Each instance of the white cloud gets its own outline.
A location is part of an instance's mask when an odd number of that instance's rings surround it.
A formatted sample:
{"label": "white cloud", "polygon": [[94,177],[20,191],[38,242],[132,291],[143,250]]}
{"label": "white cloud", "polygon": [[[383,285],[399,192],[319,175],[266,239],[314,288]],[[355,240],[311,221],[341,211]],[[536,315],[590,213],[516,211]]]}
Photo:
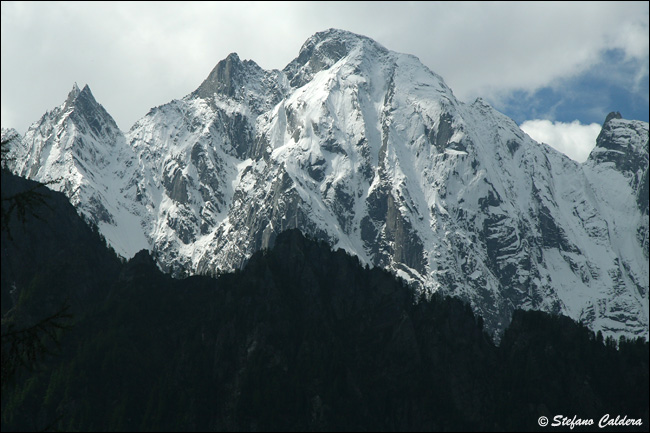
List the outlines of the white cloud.
{"label": "white cloud", "polygon": [[595,123],[584,125],[577,120],[570,123],[554,122],[547,120],[530,120],[522,123],[519,127],[536,141],[548,144],[552,147],[578,162],[582,162],[586,161],[591,151],[595,146],[597,137],[601,130],[601,126]]}

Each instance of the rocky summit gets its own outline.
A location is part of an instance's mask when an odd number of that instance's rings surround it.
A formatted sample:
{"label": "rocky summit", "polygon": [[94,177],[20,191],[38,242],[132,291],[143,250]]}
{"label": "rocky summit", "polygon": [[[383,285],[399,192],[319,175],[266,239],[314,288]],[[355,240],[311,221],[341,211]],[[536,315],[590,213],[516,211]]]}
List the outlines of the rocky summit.
{"label": "rocky summit", "polygon": [[[81,214],[94,223],[116,251],[127,258],[144,248],[152,251],[160,268],[175,274],[212,274],[241,268],[256,251],[271,247],[278,233],[294,228],[357,256],[364,264],[386,268],[424,292],[442,292],[468,301],[493,334],[500,335],[517,307],[564,314],[608,336],[648,337],[648,123],[623,119],[619,113],[609,114],[590,157],[583,165],[528,137],[515,122],[479,99],[470,105],[457,100],[442,78],[423,65],[416,57],[390,51],[369,38],[332,28],[308,38],[295,59],[282,70],[266,70],[233,54],[220,62],[192,94],[151,110],[124,134],[86,86],[81,90],[75,85],[64,103],[33,124],[24,136],[10,140],[9,168],[18,175],[45,182],[65,193]],[[16,133],[3,130],[3,140]]]}

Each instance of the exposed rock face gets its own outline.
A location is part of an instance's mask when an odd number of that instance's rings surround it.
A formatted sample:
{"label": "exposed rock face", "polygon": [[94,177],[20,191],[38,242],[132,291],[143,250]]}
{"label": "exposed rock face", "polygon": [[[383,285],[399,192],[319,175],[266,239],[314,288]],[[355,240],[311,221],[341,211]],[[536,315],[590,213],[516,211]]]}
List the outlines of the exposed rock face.
{"label": "exposed rock face", "polygon": [[161,268],[175,272],[210,273],[242,267],[254,251],[271,246],[279,233],[293,227],[358,256],[363,263],[387,268],[426,291],[444,291],[469,301],[494,333],[506,327],[515,308],[561,312],[609,335],[648,336],[648,124],[609,115],[590,159],[582,165],[529,138],[515,123],[479,99],[469,106],[457,100],[442,79],[411,56],[392,52],[366,37],[339,30],[328,30],[312,36],[284,71],[267,71],[233,53],[220,62],[194,93],[152,110],[123,135],[87,89],[73,91],[65,104],[46,115],[28,131],[21,146],[15,146],[16,172],[39,180],[67,177],[56,186],[67,194],[80,211],[91,218],[121,255],[130,256],[143,247],[153,250]]}
{"label": "exposed rock face", "polygon": [[648,152],[649,148],[648,137],[648,124],[644,122],[624,120],[619,112],[612,112],[607,117],[597,140],[596,147],[590,155],[589,161],[590,165],[613,163],[614,167],[627,178],[637,197],[637,202],[641,211],[646,214],[648,213]]}

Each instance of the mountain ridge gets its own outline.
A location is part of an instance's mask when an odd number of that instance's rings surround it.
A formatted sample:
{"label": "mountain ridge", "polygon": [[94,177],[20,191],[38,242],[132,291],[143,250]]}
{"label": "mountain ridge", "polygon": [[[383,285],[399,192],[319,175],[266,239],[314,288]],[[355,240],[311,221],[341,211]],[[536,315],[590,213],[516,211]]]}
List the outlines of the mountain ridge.
{"label": "mountain ridge", "polygon": [[[479,99],[470,105],[459,102],[441,78],[412,56],[392,52],[366,37],[331,29],[308,38],[297,57],[282,70],[267,71],[232,54],[218,64],[195,92],[150,111],[125,134],[116,132],[110,143],[115,151],[100,170],[83,170],[83,163],[98,166],[92,154],[65,162],[73,143],[82,143],[101,156],[102,138],[80,134],[76,125],[69,139],[57,137],[59,118],[46,120],[26,134],[33,150],[18,152],[15,172],[47,181],[59,173],[81,173],[75,182],[60,187],[83,213],[93,219],[116,250],[127,257],[143,247],[153,250],[162,269],[173,272],[212,273],[240,268],[254,251],[271,246],[279,233],[294,227],[359,257],[364,263],[389,269],[426,292],[442,291],[468,301],[485,318],[487,328],[498,333],[506,326],[515,307],[564,313],[610,335],[648,336],[647,199],[647,123],[608,118],[604,125],[617,126],[604,133],[590,160],[582,165],[529,138],[514,122]],[[25,162],[25,155],[55,144],[60,148],[62,171],[40,161]],[[646,142],[645,159],[635,143],[626,154],[606,146],[632,139]]]}

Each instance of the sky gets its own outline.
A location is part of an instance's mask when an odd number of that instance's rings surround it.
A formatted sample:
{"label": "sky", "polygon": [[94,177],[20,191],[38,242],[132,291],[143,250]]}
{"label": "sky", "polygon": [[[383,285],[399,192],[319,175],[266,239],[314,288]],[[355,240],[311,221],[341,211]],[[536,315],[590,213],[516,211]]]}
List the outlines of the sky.
{"label": "sky", "polygon": [[47,111],[61,104],[76,81],[81,88],[85,83],[125,132],[152,108],[183,97],[196,89],[218,62],[233,51],[267,69],[281,69],[296,57],[303,42],[316,32],[331,28],[340,28],[371,37],[389,49],[415,55],[432,70],[442,76],[460,101],[470,103],[479,96],[513,119],[534,139],[548,143],[577,161],[585,161],[607,113],[618,110],[627,119],[649,121],[649,37],[648,2],[210,2],[1,2],[1,127],[12,127],[23,133]]}

